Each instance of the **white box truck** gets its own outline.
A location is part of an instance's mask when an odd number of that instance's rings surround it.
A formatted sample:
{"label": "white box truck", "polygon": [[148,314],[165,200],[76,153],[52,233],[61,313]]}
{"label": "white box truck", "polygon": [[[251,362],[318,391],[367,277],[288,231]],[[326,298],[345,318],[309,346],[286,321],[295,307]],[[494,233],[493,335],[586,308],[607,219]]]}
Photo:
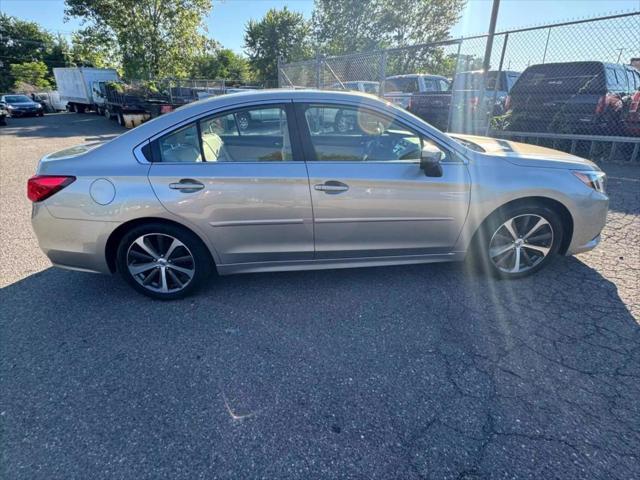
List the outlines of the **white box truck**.
{"label": "white box truck", "polygon": [[67,103],[67,109],[72,112],[83,113],[88,110],[94,110],[99,114],[103,114],[105,98],[100,94],[99,83],[106,82],[118,82],[120,79],[115,69],[103,69],[83,67],[74,67],[72,68],[54,68],[53,71],[61,101]]}

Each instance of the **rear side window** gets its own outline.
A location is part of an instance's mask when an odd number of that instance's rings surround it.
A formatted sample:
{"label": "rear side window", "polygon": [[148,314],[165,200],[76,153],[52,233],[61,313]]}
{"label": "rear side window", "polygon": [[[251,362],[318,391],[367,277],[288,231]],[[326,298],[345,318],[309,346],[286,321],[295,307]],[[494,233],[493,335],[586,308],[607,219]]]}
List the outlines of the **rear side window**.
{"label": "rear side window", "polygon": [[202,157],[200,149],[197,125],[192,123],[164,136],[158,140],[158,148],[159,158],[161,162],[176,163],[187,163],[202,162]]}
{"label": "rear side window", "polygon": [[293,159],[286,110],[281,106],[237,110],[208,117],[179,128],[152,143],[154,161],[172,163],[288,161]]}
{"label": "rear side window", "polygon": [[600,63],[592,62],[583,63],[564,63],[535,65],[526,69],[521,75],[511,91],[515,94],[520,93],[603,93],[605,89],[604,67]]}
{"label": "rear side window", "polygon": [[424,83],[425,91],[428,92],[436,92],[440,90],[437,83],[435,79],[424,79]]}

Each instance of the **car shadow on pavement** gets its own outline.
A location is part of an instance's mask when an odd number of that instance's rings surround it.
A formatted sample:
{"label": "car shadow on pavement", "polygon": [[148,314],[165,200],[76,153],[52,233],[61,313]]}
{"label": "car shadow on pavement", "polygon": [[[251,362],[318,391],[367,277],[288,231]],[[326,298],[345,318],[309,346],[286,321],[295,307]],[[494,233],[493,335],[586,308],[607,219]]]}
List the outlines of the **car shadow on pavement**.
{"label": "car shadow on pavement", "polygon": [[639,478],[640,437],[640,327],[618,295],[616,286],[577,258],[562,258],[534,276],[516,281],[497,281],[469,271],[462,265],[428,265],[229,276],[214,279],[194,297],[169,303],[150,300],[133,292],[118,278],[48,269],[0,290],[2,355],[0,369],[4,463],[14,477],[138,478],[155,472],[169,478],[269,477],[274,478]]}
{"label": "car shadow on pavement", "polygon": [[0,129],[0,134],[5,133],[20,138],[52,138],[59,139],[67,137],[85,137],[85,142],[110,140],[127,131],[116,123],[94,113],[77,114],[61,112],[63,113],[47,114],[43,117],[9,118],[8,125]]}

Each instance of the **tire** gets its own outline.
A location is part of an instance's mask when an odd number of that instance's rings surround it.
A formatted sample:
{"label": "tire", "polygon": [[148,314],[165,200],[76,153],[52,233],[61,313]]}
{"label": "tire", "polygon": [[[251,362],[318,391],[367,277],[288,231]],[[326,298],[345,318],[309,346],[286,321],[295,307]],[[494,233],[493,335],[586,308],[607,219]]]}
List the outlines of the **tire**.
{"label": "tire", "polygon": [[44,115],[44,113],[42,112],[40,112],[36,115],[39,117],[43,117]]}
{"label": "tire", "polygon": [[105,108],[103,112],[103,116],[104,115],[106,119],[111,120],[112,116],[112,114],[108,108]]}
{"label": "tire", "polygon": [[171,300],[182,298],[196,291],[208,278],[213,268],[213,263],[209,251],[199,238],[188,230],[181,227],[159,223],[150,223],[133,228],[122,237],[117,250],[116,264],[117,270],[127,283],[140,293],[156,299]]}
{"label": "tire", "polygon": [[3,117],[0,117],[0,126],[5,126],[7,125],[7,121],[5,116],[1,116]]}
{"label": "tire", "polygon": [[77,111],[76,106],[76,105],[72,103],[68,105],[68,111],[72,113],[75,113]]}
{"label": "tire", "polygon": [[117,114],[117,120],[119,125],[124,127],[125,125],[125,121],[124,116],[122,113],[118,113],[120,114]]}
{"label": "tire", "polygon": [[77,105],[76,109],[77,113],[84,114],[86,110],[86,106],[82,105]]}
{"label": "tire", "polygon": [[481,227],[476,238],[473,255],[476,264],[498,278],[509,279],[521,278],[535,273],[550,263],[558,252],[563,239],[563,230],[561,218],[555,211],[543,205],[532,203],[502,209],[491,216]]}

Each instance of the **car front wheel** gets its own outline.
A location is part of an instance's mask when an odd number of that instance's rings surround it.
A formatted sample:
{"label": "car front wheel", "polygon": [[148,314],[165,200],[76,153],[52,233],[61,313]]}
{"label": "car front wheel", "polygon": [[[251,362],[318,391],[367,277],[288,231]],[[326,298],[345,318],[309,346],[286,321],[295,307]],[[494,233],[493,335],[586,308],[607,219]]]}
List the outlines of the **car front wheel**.
{"label": "car front wheel", "polygon": [[480,233],[480,256],[483,265],[495,275],[502,278],[519,278],[533,273],[544,267],[559,251],[563,235],[562,223],[559,216],[552,210],[543,206],[530,205],[508,209],[495,215],[487,221]]}
{"label": "car front wheel", "polygon": [[185,229],[171,225],[156,223],[137,227],[126,233],[120,242],[117,254],[117,270],[132,287],[143,294],[157,299],[168,300],[181,298],[195,291],[208,277],[212,268],[212,261],[207,249],[196,235]]}

